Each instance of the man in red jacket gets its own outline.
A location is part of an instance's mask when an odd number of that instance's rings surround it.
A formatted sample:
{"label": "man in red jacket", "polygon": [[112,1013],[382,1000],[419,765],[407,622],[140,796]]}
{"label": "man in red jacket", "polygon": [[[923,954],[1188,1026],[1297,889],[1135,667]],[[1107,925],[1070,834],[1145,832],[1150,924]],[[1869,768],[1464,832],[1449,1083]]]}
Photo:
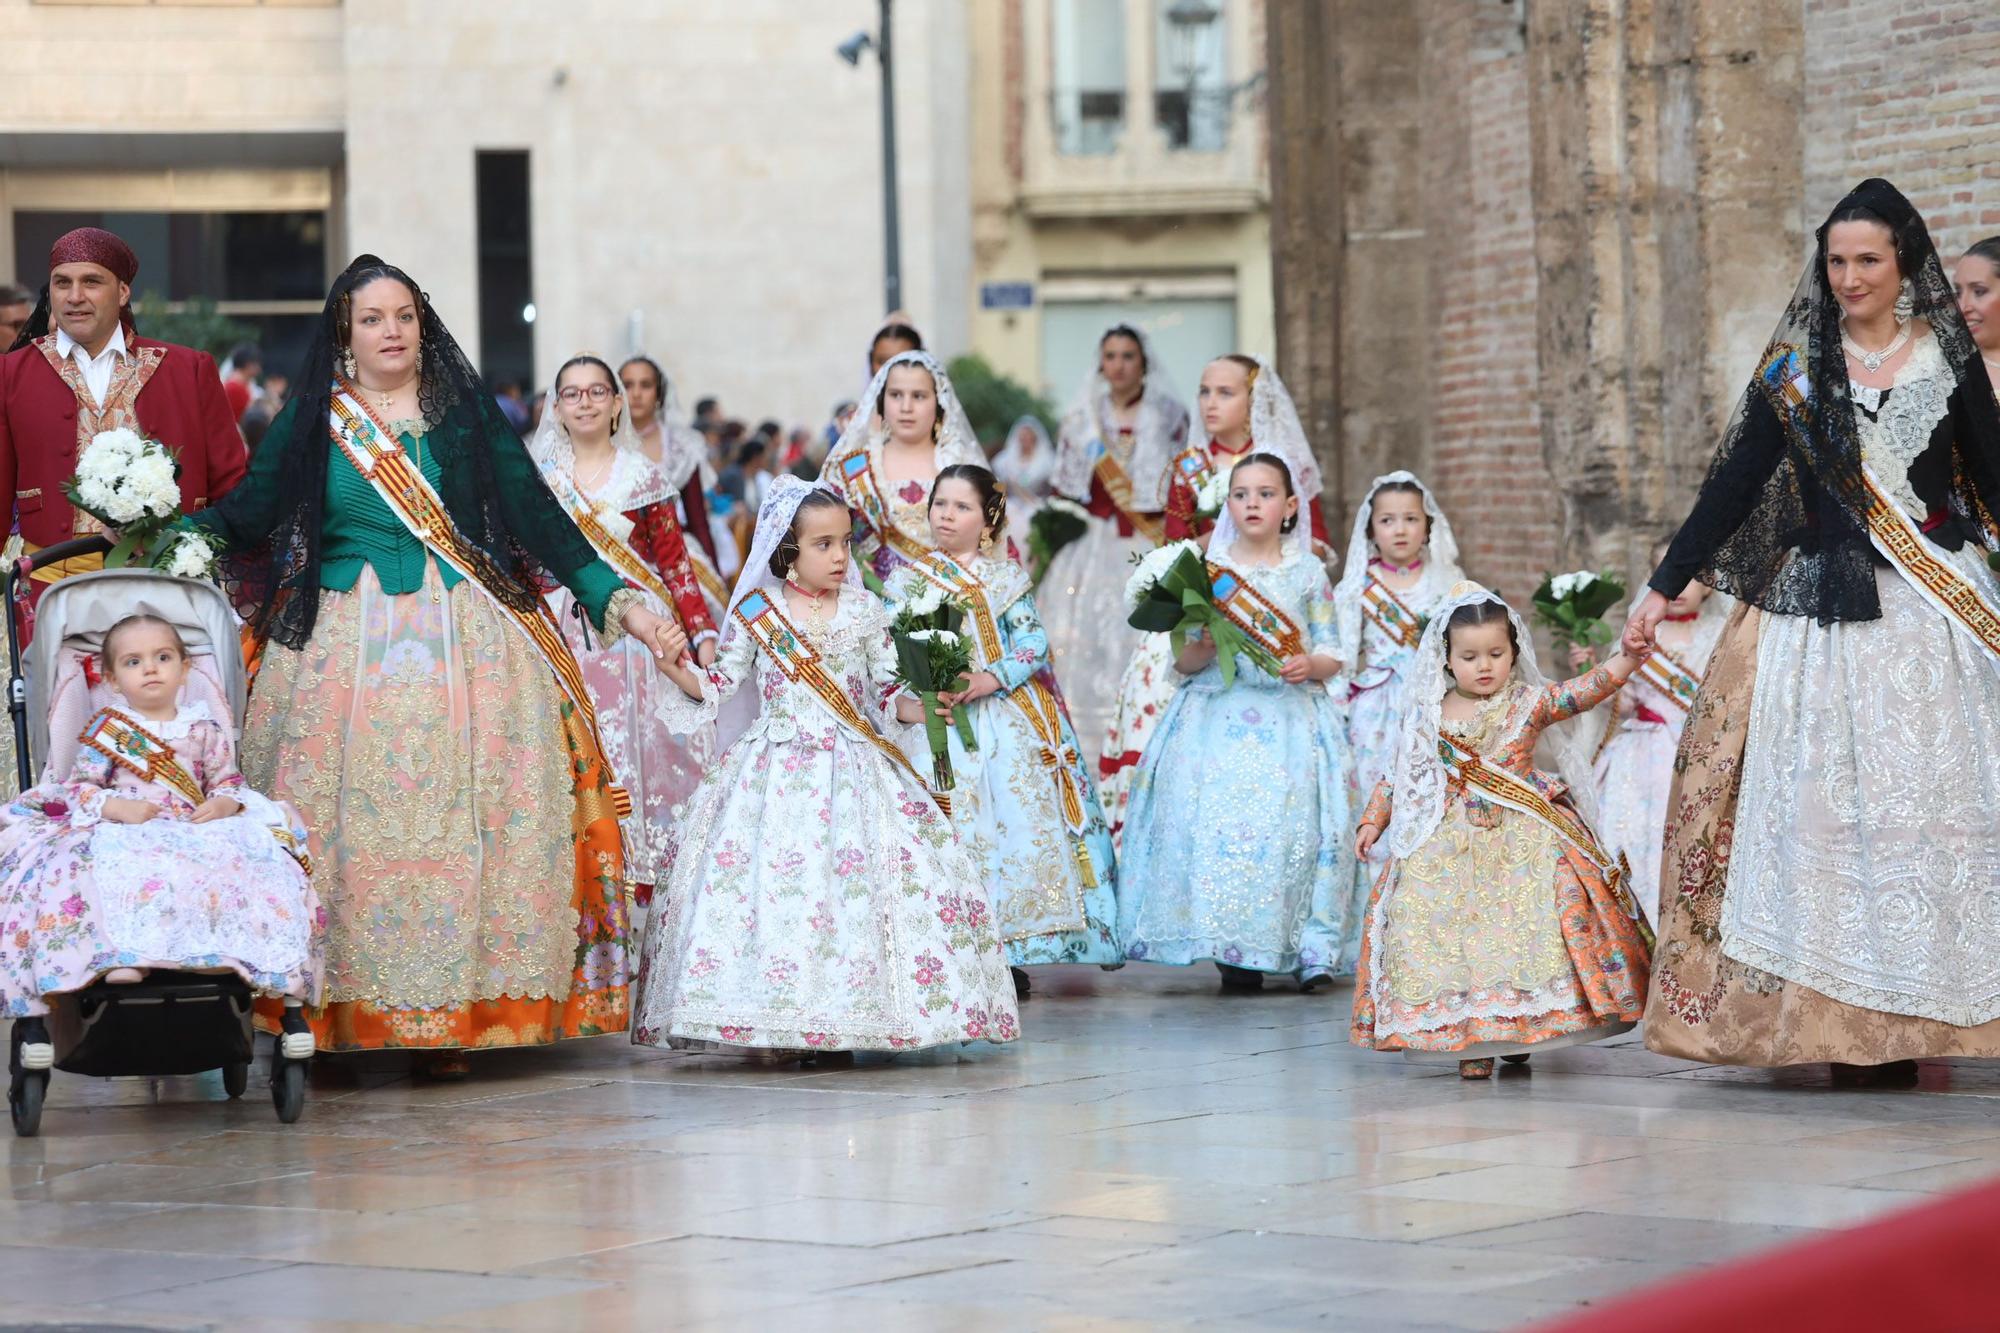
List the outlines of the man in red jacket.
{"label": "man in red jacket", "polygon": [[[229,409],[213,358],[202,352],[137,336],[128,302],[139,263],[122,239],[99,228],[82,228],[63,235],[52,248],[47,294],[12,351],[0,357],[0,489],[10,495],[24,548],[30,552],[80,534],[103,531],[95,519],[70,504],[62,488],[74,474],[80,453],[99,432],[123,427],[162,443],[178,458],[183,510],[198,510],[230,490],[246,473],[246,451]],[[37,572],[41,583],[101,566],[101,557],[85,557]]]}

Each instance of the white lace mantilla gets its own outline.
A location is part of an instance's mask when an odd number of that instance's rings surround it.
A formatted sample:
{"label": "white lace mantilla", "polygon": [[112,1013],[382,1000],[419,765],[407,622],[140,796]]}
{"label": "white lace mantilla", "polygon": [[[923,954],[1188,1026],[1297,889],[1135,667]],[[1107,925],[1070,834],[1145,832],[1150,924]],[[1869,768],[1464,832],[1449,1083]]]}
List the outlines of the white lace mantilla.
{"label": "white lace mantilla", "polygon": [[1895,377],[1893,388],[1887,392],[1852,383],[1849,390],[1856,403],[1869,410],[1854,413],[1864,461],[1905,512],[1921,522],[1929,509],[1913,490],[1908,477],[1910,466],[1928,448],[1936,424],[1945,417],[1955,384],[1934,337],[1927,334],[1919,341]]}

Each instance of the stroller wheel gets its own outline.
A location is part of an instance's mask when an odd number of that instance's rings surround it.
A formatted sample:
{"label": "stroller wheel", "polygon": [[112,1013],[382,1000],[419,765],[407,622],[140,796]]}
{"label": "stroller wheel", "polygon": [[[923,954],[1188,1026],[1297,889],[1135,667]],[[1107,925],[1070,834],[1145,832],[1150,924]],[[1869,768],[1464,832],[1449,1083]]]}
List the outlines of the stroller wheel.
{"label": "stroller wheel", "polygon": [[38,1134],[45,1093],[49,1079],[48,1070],[36,1071],[25,1071],[14,1074],[9,1089],[9,1106],[15,1131],[18,1137],[32,1137]]}
{"label": "stroller wheel", "polygon": [[305,1062],[278,1060],[275,1065],[271,1085],[273,1101],[277,1116],[281,1123],[290,1124],[296,1122],[302,1112],[305,1094]]}
{"label": "stroller wheel", "polygon": [[249,1083],[250,1065],[248,1061],[230,1063],[223,1067],[223,1087],[228,1097],[233,1100],[242,1097]]}

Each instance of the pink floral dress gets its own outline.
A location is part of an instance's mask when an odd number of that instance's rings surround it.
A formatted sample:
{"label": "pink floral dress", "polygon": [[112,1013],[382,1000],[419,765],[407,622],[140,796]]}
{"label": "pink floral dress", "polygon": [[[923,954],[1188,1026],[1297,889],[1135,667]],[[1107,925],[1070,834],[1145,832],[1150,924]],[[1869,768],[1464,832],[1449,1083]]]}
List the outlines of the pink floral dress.
{"label": "pink floral dress", "polygon": [[[46,1015],[47,996],[81,989],[108,970],[123,966],[235,971],[261,992],[317,1000],[323,918],[308,878],[286,844],[304,846],[306,832],[284,808],[248,789],[237,765],[231,730],[199,703],[183,707],[173,721],[161,724],[107,708],[92,723],[110,713],[165,743],[206,795],[228,794],[245,807],[237,816],[198,824],[188,822],[196,804],[166,782],[147,779],[103,749],[82,745],[65,781],[31,787],[0,813],[0,1016]],[[114,797],[154,802],[165,813],[140,825],[105,821],[104,803]]]}

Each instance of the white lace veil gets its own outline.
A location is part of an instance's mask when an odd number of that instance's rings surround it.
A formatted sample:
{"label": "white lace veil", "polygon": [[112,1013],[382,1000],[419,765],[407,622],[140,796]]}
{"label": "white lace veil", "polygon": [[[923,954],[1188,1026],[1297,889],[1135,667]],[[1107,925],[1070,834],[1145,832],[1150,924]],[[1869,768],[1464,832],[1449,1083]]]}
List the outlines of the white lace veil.
{"label": "white lace veil", "polygon": [[[1212,555],[1227,551],[1234,546],[1240,534],[1226,501],[1217,515],[1215,526],[1210,536],[1208,550]],[[1306,550],[1311,539],[1310,524],[1304,505],[1304,497],[1300,495],[1300,505],[1293,530],[1282,537],[1281,549],[1288,559],[1296,550]],[[1297,483],[1294,477],[1293,488],[1297,492]],[[1253,448],[1252,454],[1264,451]]]}
{"label": "white lace veil", "polygon": [[[1172,465],[1189,440],[1190,414],[1144,329],[1122,322],[1106,329],[1097,342],[1098,349],[1112,333],[1137,337],[1145,364],[1143,391],[1134,425],[1132,452],[1124,464],[1136,502],[1143,513],[1164,510]],[[1087,502],[1097,458],[1095,446],[1111,428],[1110,386],[1101,373],[1101,354],[1093,363],[1070,410],[1062,418],[1051,487],[1056,493]]]}
{"label": "white lace veil", "polygon": [[[741,630],[734,613],[741,602],[753,592],[766,589],[777,602],[782,579],[771,571],[771,558],[791,531],[798,509],[808,494],[816,490],[839,499],[838,494],[821,482],[808,482],[787,472],[772,478],[759,511],[750,550],[730,598],[722,632],[725,645]],[[848,588],[866,594],[861,575],[861,560],[857,554],[849,559],[846,580]]]}
{"label": "white lace veil", "polygon": [[884,363],[871,382],[837,443],[829,452],[820,473],[822,480],[835,476],[840,461],[887,438],[886,427],[880,426],[874,411],[890,372],[897,367],[915,365],[927,370],[935,385],[940,425],[935,447],[935,461],[938,469],[957,464],[987,465],[987,458],[958,399],[945,368],[927,351],[902,352]]}
{"label": "white lace veil", "polygon": [[[1464,606],[1492,600],[1505,607],[1519,646],[1513,678],[1538,690],[1549,683],[1539,669],[1529,625],[1499,596],[1474,581],[1458,582],[1427,624],[1410,678],[1410,697],[1393,769],[1393,817],[1387,836],[1390,853],[1400,859],[1414,854],[1438,827],[1445,809],[1446,771],[1439,752],[1442,701],[1452,682],[1446,670],[1445,631],[1453,612]],[[1587,823],[1594,823],[1590,754],[1570,721],[1549,728],[1542,739],[1553,748],[1558,774],[1569,787],[1571,799]],[[1517,706],[1517,715],[1508,720],[1512,730],[1496,739],[1496,747],[1511,743],[1531,714],[1526,706]]]}
{"label": "white lace veil", "polygon": [[[611,502],[621,513],[670,498],[676,492],[664,471],[647,456],[631,420],[631,414],[620,386],[608,405],[619,419],[611,437],[616,452],[613,470],[606,479],[622,482],[617,494],[600,490],[599,497]],[[550,384],[543,416],[529,443],[530,453],[543,473],[571,486],[575,484],[575,455],[569,434],[561,420],[557,384]],[[610,372],[613,386],[620,385],[615,369]]]}
{"label": "white lace veil", "polygon": [[627,360],[641,360],[655,371],[660,390],[656,416],[661,432],[661,456],[658,463],[669,484],[677,491],[685,487],[708,456],[706,436],[694,428],[680,397],[676,382],[668,376],[660,362],[648,353],[640,352]]}
{"label": "white lace veil", "polygon": [[[1038,417],[1030,414],[1019,417],[1009,428],[1005,444],[993,457],[990,465],[997,478],[1013,492],[1018,491],[1022,498],[1039,498],[1047,493],[1055,464],[1055,447],[1046,428]],[[1017,439],[1023,430],[1031,431],[1037,441],[1032,456],[1023,457]]]}
{"label": "white lace veil", "polygon": [[[1272,453],[1284,459],[1291,468],[1302,506],[1319,496],[1323,488],[1322,475],[1298,415],[1294,401],[1271,363],[1263,358],[1254,358],[1259,369],[1251,386],[1250,433],[1252,450]],[[1191,419],[1189,441],[1206,452],[1211,441],[1198,411]]]}
{"label": "white lace veil", "polygon": [[1422,576],[1410,593],[1411,600],[1428,603],[1465,578],[1459,566],[1459,552],[1451,526],[1429,487],[1412,473],[1400,470],[1376,477],[1356,513],[1341,578],[1335,589],[1336,621],[1341,659],[1353,669],[1358,666],[1362,639],[1362,595],[1368,584],[1373,544],[1369,532],[1374,498],[1384,487],[1394,484],[1412,484],[1420,490],[1423,508],[1431,523]]}

